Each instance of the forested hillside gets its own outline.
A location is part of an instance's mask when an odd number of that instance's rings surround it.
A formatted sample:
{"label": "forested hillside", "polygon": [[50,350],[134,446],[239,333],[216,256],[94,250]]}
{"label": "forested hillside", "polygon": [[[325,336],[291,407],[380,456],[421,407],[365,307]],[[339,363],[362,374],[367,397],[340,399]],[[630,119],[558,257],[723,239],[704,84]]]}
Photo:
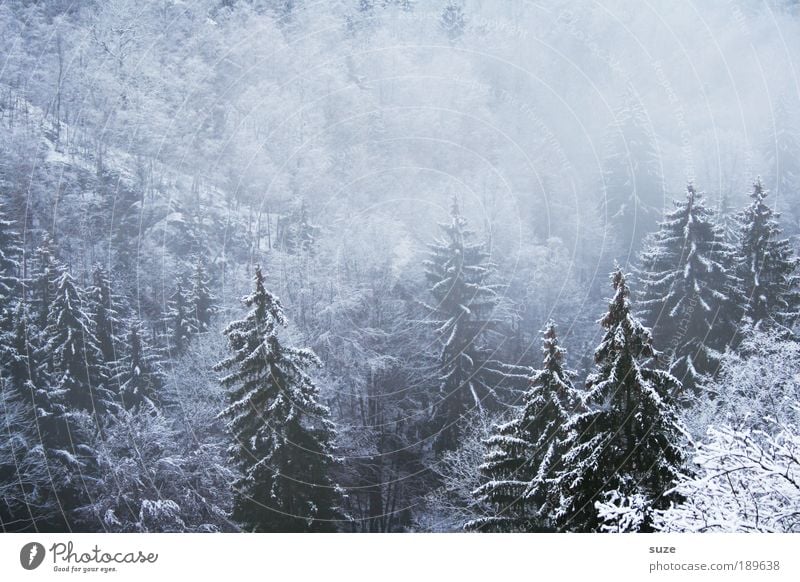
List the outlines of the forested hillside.
{"label": "forested hillside", "polygon": [[742,0],[731,6],[644,7],[631,0],[584,1],[386,0],[117,0],[80,2],[8,0],[0,4],[0,526],[3,532],[422,531],[797,531],[800,508],[800,349],[795,332],[800,310],[800,94],[795,73],[800,53],[800,13],[793,2]]}

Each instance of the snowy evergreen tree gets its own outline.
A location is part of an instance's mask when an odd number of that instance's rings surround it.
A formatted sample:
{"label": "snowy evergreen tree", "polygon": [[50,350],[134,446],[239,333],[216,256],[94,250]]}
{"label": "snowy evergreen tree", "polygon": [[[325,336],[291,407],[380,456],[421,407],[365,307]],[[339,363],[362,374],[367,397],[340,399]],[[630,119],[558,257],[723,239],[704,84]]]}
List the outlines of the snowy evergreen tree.
{"label": "snowy evergreen tree", "polygon": [[735,259],[732,247],[724,242],[722,233],[714,221],[714,213],[705,206],[704,197],[689,184],[686,201],[675,201],[676,208],[665,216],[659,230],[649,239],[641,256],[639,278],[642,288],[641,315],[645,324],[653,330],[654,339],[666,352],[666,363],[673,374],[681,380],[685,388],[690,389],[707,380],[716,373],[721,354],[734,340],[743,302],[735,272]]}
{"label": "snowy evergreen tree", "polygon": [[68,271],[64,270],[58,278],[48,317],[48,324],[44,331],[46,342],[42,349],[50,358],[50,380],[54,393],[63,394],[63,404],[71,410],[82,410],[94,413],[105,411],[112,404],[114,397],[104,384],[101,349],[92,328],[90,315],[86,311],[87,303],[82,292]]}
{"label": "snowy evergreen tree", "polygon": [[126,346],[127,352],[124,358],[117,362],[117,372],[113,382],[119,386],[120,398],[125,408],[129,410],[145,405],[162,404],[162,390],[164,382],[158,367],[155,354],[147,342],[140,322],[132,320],[126,339]]}
{"label": "snowy evergreen tree", "polygon": [[60,271],[60,266],[55,255],[54,242],[48,233],[44,233],[41,241],[34,254],[29,277],[25,282],[26,288],[26,299],[31,307],[31,314],[33,318],[33,322],[38,329],[43,330],[46,326],[51,302],[55,292],[55,284]]}
{"label": "snowy evergreen tree", "polygon": [[[99,421],[101,413],[113,406],[112,395],[100,383],[101,353],[91,329],[90,318],[84,310],[83,294],[67,271],[63,270],[57,279],[51,300],[47,323],[42,333],[42,345],[34,352],[29,352],[29,356],[40,361],[34,384],[32,378],[26,401],[34,404],[36,412],[36,447],[31,451],[46,468],[48,484],[42,503],[55,505],[58,510],[43,524],[36,526],[45,531],[62,531],[93,528],[78,517],[76,513],[85,502],[86,479],[90,479],[95,456],[88,443],[93,429]],[[28,334],[20,328],[20,345]],[[26,363],[29,370],[33,369],[30,358]]]}
{"label": "snowy evergreen tree", "polygon": [[212,317],[216,311],[215,298],[209,288],[209,277],[207,276],[203,260],[199,257],[195,263],[192,278],[192,287],[188,299],[189,313],[196,332],[201,333],[207,331],[211,322]]}
{"label": "snowy evergreen tree", "polygon": [[624,506],[632,506],[640,512],[631,529],[646,531],[651,529],[651,511],[669,506],[670,496],[664,494],[675,484],[683,459],[679,441],[683,434],[672,401],[681,384],[668,372],[647,368],[643,361],[656,356],[651,333],[632,315],[626,278],[618,268],[612,275],[614,294],[606,314],[600,321],[605,333],[602,342],[595,352],[595,371],[588,376],[581,410],[571,418],[565,429],[568,433],[560,471],[554,482],[555,493],[561,504],[555,513],[556,528],[565,531],[604,531],[608,525],[601,519],[595,504],[617,501]]}
{"label": "snowy evergreen tree", "polygon": [[65,454],[48,457],[45,453],[47,445],[55,444],[59,436],[66,436],[63,411],[40,384],[46,377],[39,373],[36,357],[35,338],[29,334],[28,315],[25,304],[19,300],[12,319],[13,326],[0,346],[2,365],[0,369],[0,460],[0,531],[62,531],[66,524],[63,520],[63,512],[70,499],[77,499],[68,487],[66,497],[59,501],[57,494],[69,480],[62,461],[70,458]]}
{"label": "snowy evergreen tree", "polygon": [[746,314],[755,325],[775,323],[790,327],[800,314],[800,275],[798,271],[798,261],[788,240],[781,238],[782,233],[778,223],[779,214],[775,213],[765,202],[767,194],[759,179],[754,185],[751,195],[752,202],[737,217],[739,225],[738,242],[738,275],[741,280],[747,303]]}
{"label": "snowy evergreen tree", "polygon": [[2,358],[4,373],[11,391],[23,402],[32,420],[35,416],[35,393],[38,382],[38,363],[36,359],[37,346],[34,342],[37,338],[31,336],[29,329],[29,316],[25,302],[19,301],[11,319],[12,327],[5,335],[2,345]]}
{"label": "snowy evergreen tree", "polygon": [[193,329],[191,321],[192,317],[187,299],[185,278],[181,277],[177,282],[175,291],[170,298],[167,320],[167,326],[169,334],[168,341],[168,347],[171,353],[175,355],[180,355],[184,353],[189,343]]}
{"label": "snowy evergreen tree", "polygon": [[730,198],[727,193],[723,193],[720,198],[719,206],[717,212],[717,223],[720,228],[724,242],[730,245],[735,246],[737,239],[737,228],[735,212],[730,202]]}
{"label": "snowy evergreen tree", "polygon": [[50,475],[37,450],[39,440],[30,408],[9,385],[7,377],[0,373],[0,533],[41,531],[49,520],[53,519],[58,509],[52,498],[48,493],[52,488]]}
{"label": "snowy evergreen tree", "polygon": [[318,402],[318,390],[306,370],[320,363],[313,351],[283,345],[278,336],[279,330],[287,325],[279,300],[265,289],[262,270],[256,267],[254,292],[242,301],[251,310],[245,319],[232,322],[225,330],[233,355],[217,364],[215,370],[230,372],[221,381],[230,391],[230,405],[219,414],[227,423],[235,442],[230,448],[231,459],[243,475],[236,483],[233,516],[246,530],[280,532],[335,531],[339,493],[328,474],[334,461],[331,450],[334,433],[327,408]]}
{"label": "snowy evergreen tree", "polygon": [[87,292],[88,307],[92,322],[92,329],[97,340],[102,357],[103,364],[110,369],[118,358],[117,350],[120,345],[114,330],[120,325],[119,317],[112,300],[111,286],[108,275],[102,267],[96,266],[92,274],[92,285]]}
{"label": "snowy evergreen tree", "polygon": [[571,380],[575,373],[564,369],[565,350],[559,346],[554,323],[549,322],[543,333],[543,367],[531,376],[529,389],[524,396],[524,404],[513,420],[495,427],[493,435],[486,441],[489,451],[479,469],[488,481],[474,492],[479,500],[493,507],[493,515],[467,523],[466,529],[482,531],[540,531],[551,526],[549,520],[558,501],[551,494],[551,482],[556,476],[563,451],[562,443],[566,436],[564,428],[575,411],[579,399]]}
{"label": "snowy evergreen tree", "polygon": [[22,253],[21,241],[18,234],[14,229],[14,223],[6,218],[0,206],[0,320],[5,319],[4,313],[12,307],[11,300],[17,296],[20,283],[20,268],[19,259]]}
{"label": "snowy evergreen tree", "polygon": [[85,414],[66,405],[67,390],[60,386],[51,387],[47,383],[49,376],[45,371],[37,371],[36,352],[31,345],[25,308],[21,302],[15,312],[11,343],[4,348],[4,358],[11,358],[0,376],[3,392],[0,404],[0,498],[0,517],[4,531],[64,532],[81,527],[80,521],[76,519],[75,512],[85,501],[83,494],[92,456],[85,443],[88,438]]}
{"label": "snowy evergreen tree", "polygon": [[457,443],[459,419],[473,407],[482,408],[486,399],[495,394],[494,386],[498,372],[489,360],[491,352],[486,345],[485,336],[497,323],[494,313],[499,301],[495,287],[489,283],[494,267],[482,243],[473,241],[474,234],[469,230],[455,198],[453,198],[450,223],[439,224],[445,234],[429,246],[429,258],[423,262],[435,305],[428,306],[441,349],[439,361],[440,371],[440,400],[437,409],[439,431],[436,444],[440,450],[453,449]]}

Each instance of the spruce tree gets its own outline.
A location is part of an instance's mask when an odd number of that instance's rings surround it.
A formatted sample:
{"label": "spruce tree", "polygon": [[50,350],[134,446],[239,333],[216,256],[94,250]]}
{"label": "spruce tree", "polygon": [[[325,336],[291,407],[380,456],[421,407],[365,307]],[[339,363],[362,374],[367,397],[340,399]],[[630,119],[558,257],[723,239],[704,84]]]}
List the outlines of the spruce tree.
{"label": "spruce tree", "polygon": [[639,276],[642,287],[641,316],[648,327],[652,328],[655,341],[667,351],[665,362],[687,389],[695,388],[716,373],[721,355],[734,340],[744,301],[735,274],[735,257],[732,247],[724,242],[721,230],[714,222],[714,213],[706,207],[703,196],[688,185],[686,201],[675,201],[676,209],[667,214],[658,231],[649,240],[641,256]]}
{"label": "spruce tree", "polygon": [[168,342],[168,346],[171,352],[175,355],[179,355],[183,354],[188,346],[191,336],[192,331],[191,316],[189,309],[185,288],[185,280],[182,276],[177,282],[175,291],[171,297],[168,311],[167,324],[169,335]]}
{"label": "spruce tree", "polygon": [[5,372],[9,387],[25,405],[26,411],[31,414],[30,419],[35,418],[35,397],[38,375],[38,363],[36,357],[37,347],[34,342],[35,338],[30,335],[28,320],[30,316],[24,302],[18,301],[11,320],[12,328],[6,334],[2,349],[2,355]]}
{"label": "spruce tree", "polygon": [[118,358],[116,351],[119,343],[114,330],[120,325],[118,313],[113,303],[110,280],[105,270],[97,265],[92,272],[92,284],[87,294],[89,312],[93,324],[92,328],[96,337],[101,354],[103,363],[110,368]]}
{"label": "spruce tree", "polygon": [[193,326],[198,333],[202,333],[208,331],[212,317],[216,311],[215,298],[209,288],[209,281],[202,258],[198,258],[195,263],[192,278],[192,286],[188,300],[190,317],[193,321]]}
{"label": "spruce tree", "polygon": [[279,330],[287,326],[280,301],[265,289],[262,270],[256,267],[254,292],[242,301],[250,310],[245,319],[233,322],[224,330],[234,354],[217,364],[215,370],[229,372],[221,381],[229,390],[230,405],[220,413],[235,441],[229,450],[233,462],[243,474],[235,484],[233,518],[247,530],[272,532],[336,531],[338,489],[329,476],[334,460],[331,450],[334,433],[327,408],[318,402],[318,390],[306,369],[320,364],[314,352],[284,345],[278,337]]}
{"label": "spruce tree", "polygon": [[479,470],[488,481],[474,492],[478,499],[492,508],[492,515],[466,524],[467,530],[508,532],[517,531],[541,531],[551,527],[550,519],[557,501],[551,494],[551,482],[556,476],[563,452],[564,428],[575,411],[579,398],[572,383],[574,373],[564,368],[565,350],[559,346],[554,323],[549,322],[543,332],[543,367],[530,377],[530,386],[524,397],[524,404],[513,420],[495,427],[494,434],[485,442],[489,449]]}
{"label": "spruce tree", "polygon": [[496,288],[488,282],[495,269],[483,244],[473,240],[474,235],[460,211],[457,201],[453,197],[450,222],[439,225],[445,234],[429,246],[429,257],[424,263],[430,291],[435,303],[427,307],[436,336],[441,346],[439,361],[440,402],[437,407],[437,433],[436,445],[439,450],[453,449],[457,444],[459,420],[473,407],[482,408],[486,399],[495,393],[494,387],[497,371],[489,362],[491,351],[486,344],[485,336],[497,323],[493,313],[499,302]]}
{"label": "spruce tree", "polygon": [[47,467],[52,484],[50,494],[44,501],[56,503],[60,511],[53,522],[47,526],[55,531],[95,529],[96,525],[81,517],[82,508],[90,501],[86,498],[87,481],[96,477],[97,465],[96,453],[91,444],[95,432],[103,430],[107,414],[118,411],[115,394],[108,389],[100,346],[94,332],[85,291],[80,288],[66,269],[61,268],[50,303],[46,327],[43,331],[43,344],[34,355],[42,362],[39,369],[35,394],[38,433],[41,437],[39,450]]}
{"label": "spruce tree", "polygon": [[61,268],[55,256],[54,242],[48,233],[44,233],[40,242],[34,253],[29,278],[25,281],[26,291],[26,299],[31,307],[32,322],[40,331],[46,327],[51,302],[55,292],[55,284]]}
{"label": "spruce tree", "polygon": [[737,240],[737,228],[735,212],[730,202],[730,198],[727,193],[723,193],[720,198],[720,201],[717,212],[717,223],[721,231],[724,242],[735,247]]}
{"label": "spruce tree", "polygon": [[102,372],[102,356],[99,344],[92,328],[91,318],[85,309],[87,304],[83,293],[67,270],[63,270],[57,280],[54,294],[48,316],[48,324],[44,331],[46,342],[41,351],[48,354],[51,362],[50,381],[55,392],[63,395],[63,403],[69,409],[86,411],[93,413],[105,411],[113,401],[113,396],[103,384],[105,379]]}
{"label": "spruce tree", "polygon": [[53,490],[58,472],[57,466],[52,470],[42,454],[43,446],[50,441],[52,424],[48,424],[54,411],[47,397],[47,392],[40,387],[33,340],[28,331],[28,315],[24,302],[18,301],[11,320],[12,329],[6,332],[0,350],[3,364],[0,368],[0,459],[0,531],[45,531],[49,528],[57,529],[64,523],[59,519],[60,510]]}
{"label": "spruce tree", "polygon": [[800,313],[800,277],[798,273],[798,261],[788,240],[782,238],[782,232],[778,224],[779,214],[774,212],[764,201],[768,193],[758,179],[750,196],[753,201],[736,217],[739,225],[738,242],[738,273],[747,302],[745,313],[756,326],[774,324],[791,327]]}
{"label": "spruce tree", "polygon": [[125,408],[132,409],[150,405],[159,405],[163,403],[161,391],[163,387],[163,380],[160,374],[154,353],[148,344],[138,321],[132,321],[126,339],[127,354],[118,362],[115,382],[119,387],[120,397]]}
{"label": "spruce tree", "polygon": [[647,500],[636,528],[640,531],[650,530],[650,511],[667,507],[670,498],[664,493],[673,486],[683,461],[679,440],[682,432],[672,400],[681,383],[667,372],[646,367],[645,361],[656,356],[651,333],[631,313],[628,288],[624,274],[618,269],[611,275],[614,292],[607,312],[600,322],[606,333],[594,354],[595,370],[588,376],[580,410],[567,422],[561,469],[553,483],[554,493],[561,502],[554,515],[557,529],[565,531],[600,531],[602,524],[595,504],[610,497],[621,499],[639,498]]}
{"label": "spruce tree", "polygon": [[3,316],[12,306],[12,300],[18,295],[20,283],[20,269],[19,258],[22,254],[22,245],[18,234],[14,229],[14,223],[6,218],[0,206],[0,318],[7,319]]}

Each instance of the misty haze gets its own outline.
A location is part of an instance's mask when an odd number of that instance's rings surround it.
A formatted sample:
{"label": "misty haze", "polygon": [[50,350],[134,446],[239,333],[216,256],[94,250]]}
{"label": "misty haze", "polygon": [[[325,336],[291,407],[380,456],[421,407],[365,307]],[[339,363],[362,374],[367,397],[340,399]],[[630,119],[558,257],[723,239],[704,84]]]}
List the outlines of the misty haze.
{"label": "misty haze", "polygon": [[4,0],[0,10],[0,532],[800,532],[800,267],[800,6],[793,0],[643,3],[635,0],[106,0]]}

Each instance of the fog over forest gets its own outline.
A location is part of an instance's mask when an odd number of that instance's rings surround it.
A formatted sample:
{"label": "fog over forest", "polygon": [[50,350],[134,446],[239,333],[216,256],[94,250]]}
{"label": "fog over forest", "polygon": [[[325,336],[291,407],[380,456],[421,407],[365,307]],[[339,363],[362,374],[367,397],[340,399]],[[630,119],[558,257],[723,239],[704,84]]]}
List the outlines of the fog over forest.
{"label": "fog over forest", "polygon": [[633,0],[0,0],[0,532],[487,532],[609,532],[800,531],[800,264],[800,6],[793,0],[652,3]]}

